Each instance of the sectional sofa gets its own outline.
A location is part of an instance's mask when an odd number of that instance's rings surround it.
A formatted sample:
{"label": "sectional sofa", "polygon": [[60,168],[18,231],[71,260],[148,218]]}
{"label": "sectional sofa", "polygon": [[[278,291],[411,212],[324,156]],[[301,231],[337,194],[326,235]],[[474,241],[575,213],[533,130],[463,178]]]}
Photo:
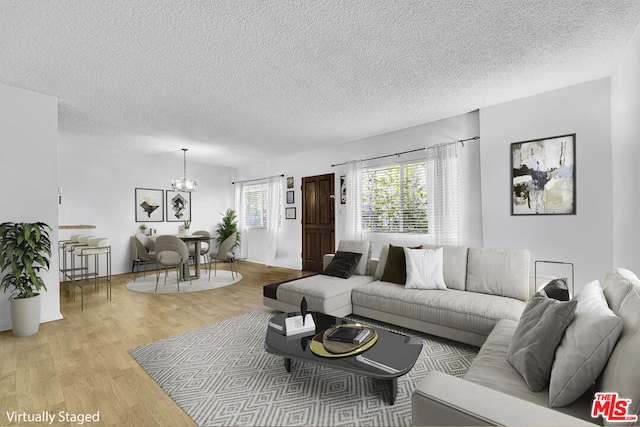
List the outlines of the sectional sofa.
{"label": "sectional sofa", "polygon": [[[307,301],[309,309],[336,316],[354,314],[470,344],[481,346],[500,319],[518,320],[527,302],[535,291],[535,285],[529,278],[529,251],[521,249],[504,249],[472,248],[461,246],[433,246],[425,244],[421,248],[432,249],[442,248],[442,270],[446,290],[406,289],[403,283],[393,283],[382,280],[388,263],[389,254],[398,249],[392,245],[385,245],[381,250],[379,259],[372,259],[370,241],[341,241],[338,246],[338,252],[362,253],[353,275],[347,279],[319,274],[283,283],[269,285],[264,288],[264,305],[286,312],[297,311],[303,296]],[[324,259],[325,269],[331,262],[333,254],[327,254]]]}

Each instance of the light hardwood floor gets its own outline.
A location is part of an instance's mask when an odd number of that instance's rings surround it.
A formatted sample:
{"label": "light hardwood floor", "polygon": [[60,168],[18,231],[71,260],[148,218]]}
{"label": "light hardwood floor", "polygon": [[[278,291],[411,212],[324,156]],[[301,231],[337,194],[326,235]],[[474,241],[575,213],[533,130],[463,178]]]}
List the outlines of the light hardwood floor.
{"label": "light hardwood floor", "polygon": [[100,422],[85,425],[130,426],[194,426],[193,421],[177,406],[127,353],[129,349],[262,308],[262,286],[266,284],[304,276],[305,272],[238,261],[238,268],[243,277],[240,282],[223,288],[193,293],[166,295],[141,294],[128,291],[124,286],[134,278],[132,274],[113,276],[112,302],[107,301],[104,284],[96,294],[90,286],[85,289],[85,309],[81,312],[79,296],[74,302],[61,290],[61,312],[65,319],[42,324],[38,333],[32,337],[14,338],[11,331],[0,332],[0,425],[27,425],[27,422],[10,422],[7,415],[13,412],[34,414],[46,411],[57,416],[53,425],[66,425],[57,421],[59,410],[74,414],[100,412]]}

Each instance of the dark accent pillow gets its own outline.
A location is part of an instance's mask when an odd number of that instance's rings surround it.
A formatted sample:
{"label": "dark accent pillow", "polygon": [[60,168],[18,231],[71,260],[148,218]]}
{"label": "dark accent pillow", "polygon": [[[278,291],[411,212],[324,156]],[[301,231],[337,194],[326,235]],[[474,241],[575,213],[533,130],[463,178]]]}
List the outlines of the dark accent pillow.
{"label": "dark accent pillow", "polygon": [[[395,246],[390,244],[389,247],[387,259],[382,276],[380,280],[382,281],[400,284],[404,285],[406,282],[406,259],[403,246]],[[416,247],[412,247],[409,249],[422,249],[421,245]]]}
{"label": "dark accent pillow", "polygon": [[534,392],[538,392],[544,389],[549,382],[556,349],[560,342],[566,329],[573,319],[577,305],[577,301],[570,301],[562,302],[548,297],[544,291],[538,291],[531,299],[526,306],[518,323],[507,352],[507,360],[523,377],[529,389]]}
{"label": "dark accent pillow", "polygon": [[331,276],[347,279],[351,277],[357,267],[362,255],[361,253],[337,251],[332,260],[325,270],[321,274]]}
{"label": "dark accent pillow", "polygon": [[543,289],[549,298],[552,298],[561,301],[568,301],[571,299],[568,288],[566,278],[558,278],[560,279],[555,279],[549,282]]}

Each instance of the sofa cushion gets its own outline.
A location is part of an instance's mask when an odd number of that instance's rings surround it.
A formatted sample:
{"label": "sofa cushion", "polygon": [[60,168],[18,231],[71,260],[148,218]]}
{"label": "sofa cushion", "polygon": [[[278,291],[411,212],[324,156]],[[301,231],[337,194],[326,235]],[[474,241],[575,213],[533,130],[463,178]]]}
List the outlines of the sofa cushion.
{"label": "sofa cushion", "polygon": [[[547,389],[535,393],[530,391],[522,377],[507,360],[506,356],[510,342],[517,327],[518,321],[503,319],[497,323],[494,329],[486,340],[466,374],[465,379],[466,380],[548,408],[549,398]],[[591,422],[595,421],[589,416],[595,388],[592,389],[571,405],[555,409],[559,411]],[[535,425],[536,420],[531,420],[531,425]]]}
{"label": "sofa cushion", "polygon": [[405,284],[405,288],[412,289],[435,289],[446,290],[443,274],[443,250],[441,247],[436,249],[418,249],[404,248],[406,263],[406,270],[407,278]]}
{"label": "sofa cushion", "polygon": [[351,277],[357,267],[362,255],[361,253],[337,251],[330,263],[323,271],[322,274],[325,275],[347,279]]}
{"label": "sofa cushion", "polygon": [[443,269],[444,281],[448,289],[466,290],[466,287],[468,253],[468,247],[464,246],[456,246],[423,244],[422,247],[428,249],[435,249],[441,247],[443,248]]}
{"label": "sofa cushion", "polygon": [[601,283],[603,291],[609,306],[614,313],[617,313],[620,307],[622,301],[632,289],[634,283],[637,283],[638,279],[634,273],[624,268],[616,268],[608,273]]}
{"label": "sofa cushion", "polygon": [[347,280],[331,276],[318,275],[302,278],[282,284],[276,290],[277,300],[298,306],[303,298],[301,297],[306,297],[309,311],[318,311],[324,313],[333,313],[345,307],[349,309],[348,313],[352,313],[351,306],[351,290],[372,281],[374,277],[354,275]]}
{"label": "sofa cushion", "polygon": [[438,290],[429,290],[407,289],[402,285],[379,281],[353,289],[352,298],[353,306],[363,307],[368,309],[385,313],[399,314],[409,318],[444,326],[485,336],[489,334],[499,320],[505,318],[518,320],[527,303],[518,300],[483,294],[477,294],[451,289],[445,292]]}
{"label": "sofa cushion", "polygon": [[341,240],[338,245],[337,251],[350,252],[361,253],[362,255],[357,267],[354,272],[354,274],[361,275],[365,275],[369,274],[369,265],[371,258],[371,250],[372,244],[367,241],[361,241]]}
{"label": "sofa cushion", "polygon": [[515,298],[526,302],[531,295],[529,289],[529,251],[516,249],[469,248],[466,289],[468,291]]}
{"label": "sofa cushion", "polygon": [[[623,326],[618,341],[598,382],[599,390],[605,392],[618,392],[620,399],[631,399],[631,403],[628,408],[628,414],[640,414],[640,364],[636,362],[640,353],[640,282],[633,273],[628,272],[626,281],[618,283],[618,286],[626,287],[630,284],[630,289],[619,305],[618,311],[612,310],[623,320]],[[614,423],[619,426],[622,423]]]}
{"label": "sofa cushion", "polygon": [[376,279],[381,280],[386,264],[388,256],[389,248],[390,244],[386,244],[382,246],[379,256],[376,269],[374,275]]}
{"label": "sofa cushion", "polygon": [[578,398],[587,390],[600,374],[612,352],[622,328],[622,320],[609,309],[602,290],[597,280],[586,285],[576,296],[577,306],[573,321],[568,326],[557,350],[551,372],[549,391],[549,405],[554,408],[568,405]]}
{"label": "sofa cushion", "polygon": [[566,329],[573,319],[577,304],[576,301],[561,302],[547,297],[543,290],[534,295],[525,308],[523,312],[507,352],[507,359],[522,376],[531,391],[538,392],[545,388],[549,382],[555,352]]}

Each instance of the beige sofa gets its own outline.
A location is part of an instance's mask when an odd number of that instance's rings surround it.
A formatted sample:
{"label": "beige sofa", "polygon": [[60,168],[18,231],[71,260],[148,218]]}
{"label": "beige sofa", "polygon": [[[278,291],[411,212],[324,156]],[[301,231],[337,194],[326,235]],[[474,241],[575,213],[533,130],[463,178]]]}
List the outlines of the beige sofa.
{"label": "beige sofa", "polygon": [[[337,251],[349,251],[363,254],[354,275],[347,279],[317,275],[265,287],[263,303],[267,306],[286,312],[297,311],[303,296],[307,300],[309,309],[337,316],[354,314],[470,344],[481,346],[495,325],[502,319],[518,320],[528,300],[535,291],[534,283],[529,279],[529,251],[520,249],[471,248],[460,246],[443,246],[443,274],[447,290],[406,289],[404,285],[382,281],[389,246],[382,247],[379,259],[371,259],[371,246],[369,242],[355,241],[340,241]],[[332,255],[325,255],[325,267],[330,263]],[[442,246],[422,245],[426,248],[437,248]]]}
{"label": "beige sofa", "polygon": [[[637,415],[640,411],[640,282],[633,272],[622,269],[615,269],[596,285],[601,287],[606,303],[616,316],[622,319],[621,333],[612,344],[610,358],[606,353],[602,362],[607,364],[602,371],[586,370],[582,366],[580,373],[589,372],[599,377],[576,401],[566,406],[551,409],[549,387],[539,392],[531,392],[522,377],[507,360],[507,352],[518,323],[511,320],[501,320],[492,331],[463,380],[435,371],[429,372],[414,391],[412,399],[413,425],[556,425],[588,425],[594,423],[603,424],[602,418],[595,419],[590,416],[595,392],[617,392],[620,398],[631,399],[627,414]],[[554,370],[558,361],[560,350],[559,346],[555,353]],[[574,351],[563,357],[574,358],[579,354]],[[631,425],[633,422],[615,422],[615,425]],[[579,308],[581,303],[579,293],[576,298]],[[583,321],[575,317],[572,322]]]}

